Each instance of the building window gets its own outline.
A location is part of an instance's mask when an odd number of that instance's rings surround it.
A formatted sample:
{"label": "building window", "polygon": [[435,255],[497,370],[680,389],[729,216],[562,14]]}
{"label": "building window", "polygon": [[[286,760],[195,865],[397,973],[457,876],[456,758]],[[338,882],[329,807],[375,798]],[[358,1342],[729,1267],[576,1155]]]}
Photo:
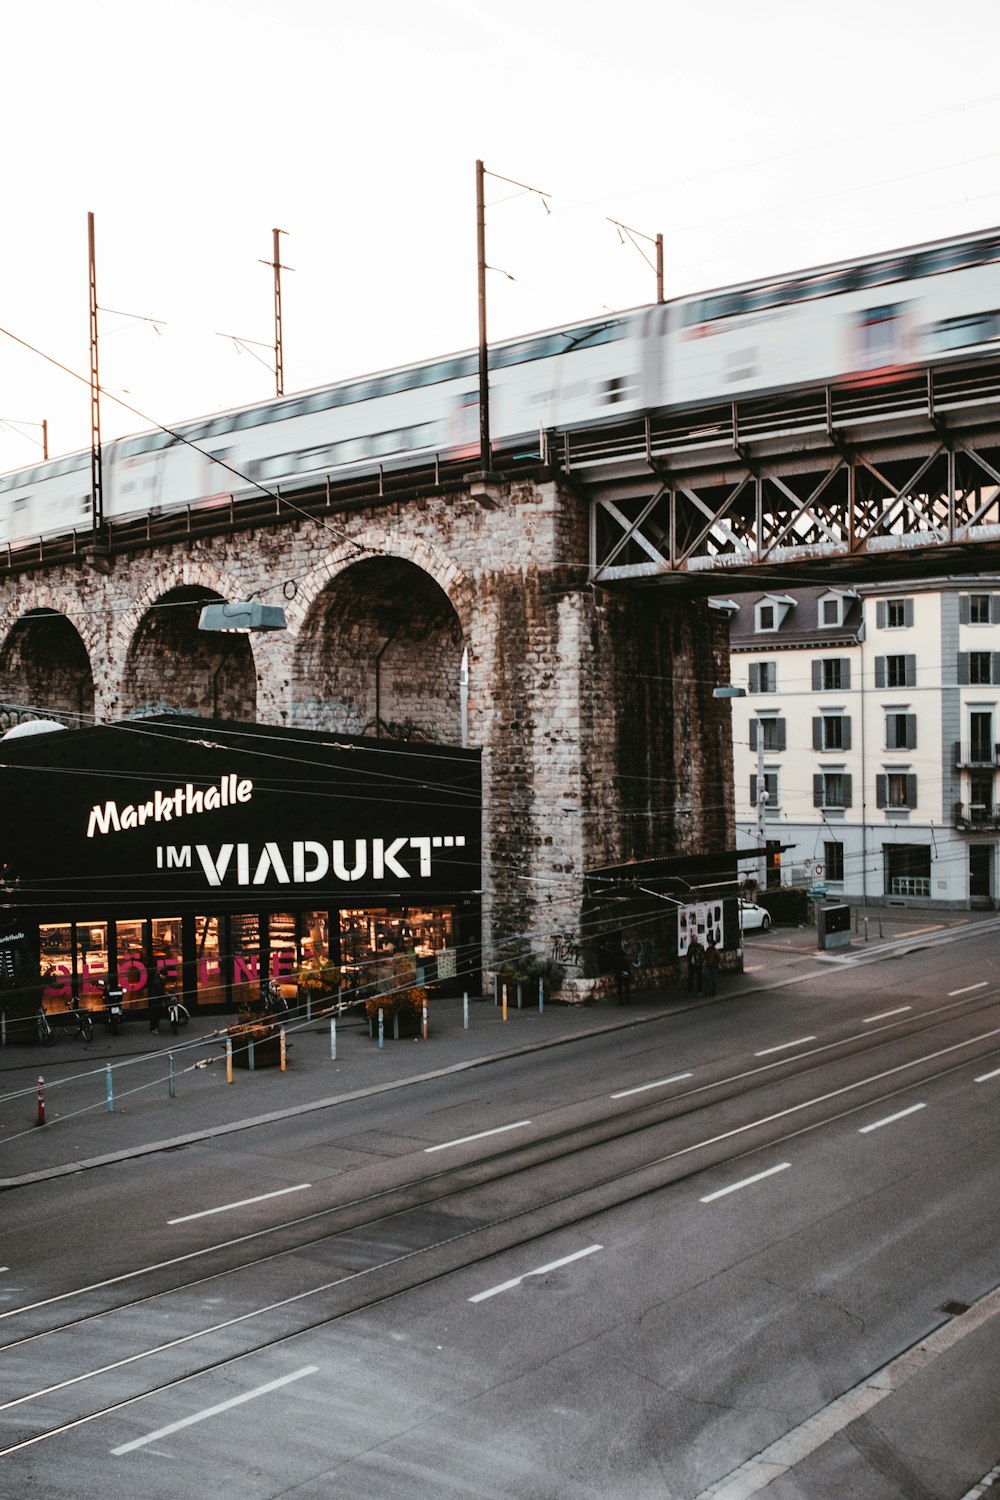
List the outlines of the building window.
{"label": "building window", "polygon": [[824,598],[820,601],[820,624],[829,627],[838,627],[842,622],[842,599],[835,595]]}
{"label": "building window", "polygon": [[840,882],[844,881],[844,845],[839,842],[825,841],[823,845],[824,855],[825,875],[827,881]]}
{"label": "building window", "polygon": [[841,691],[848,690],[850,686],[850,661],[845,658],[826,658],[812,661],[812,691]]}
{"label": "building window", "polygon": [[877,788],[877,806],[884,809],[901,810],[912,810],[917,804],[917,779],[915,775],[900,771],[882,773],[876,778]]}
{"label": "building window", "polygon": [[782,718],[775,716],[771,717],[760,717],[749,722],[749,748],[756,751],[760,743],[765,751],[783,751],[786,747],[786,721]]}
{"label": "building window", "polygon": [[756,628],[759,632],[772,631],[777,629],[776,609],[774,605],[761,603],[757,607],[757,617]]}
{"label": "building window", "polygon": [[885,748],[889,750],[916,749],[916,715],[907,713],[892,711],[885,714]]}
{"label": "building window", "polygon": [[827,713],[813,719],[813,748],[821,751],[846,750],[851,748],[851,721],[849,716],[835,713]]}
{"label": "building window", "polygon": [[913,600],[909,598],[878,600],[876,608],[876,620],[878,629],[896,630],[910,627],[913,623]]}
{"label": "building window", "polygon": [[969,596],[969,617],[970,623],[979,624],[990,624],[990,596],[986,594],[974,594]]}
{"label": "building window", "polygon": [[776,675],[776,661],[762,661],[749,664],[749,693],[771,694],[777,692]]}
{"label": "building window", "polygon": [[875,657],[875,688],[898,688],[916,686],[916,656],[912,654],[900,654]]}
{"label": "building window", "polygon": [[[767,795],[766,807],[773,812],[779,805],[778,792],[778,771],[764,771],[764,789]],[[754,772],[750,778],[750,794],[749,798],[751,806],[756,810],[757,804],[757,776]]]}
{"label": "building window", "polygon": [[814,776],[814,792],[813,801],[815,806],[830,809],[846,809],[852,805],[852,776],[839,770],[821,772]]}
{"label": "building window", "polygon": [[991,652],[978,651],[969,653],[969,683],[974,684],[989,684],[991,680]]}

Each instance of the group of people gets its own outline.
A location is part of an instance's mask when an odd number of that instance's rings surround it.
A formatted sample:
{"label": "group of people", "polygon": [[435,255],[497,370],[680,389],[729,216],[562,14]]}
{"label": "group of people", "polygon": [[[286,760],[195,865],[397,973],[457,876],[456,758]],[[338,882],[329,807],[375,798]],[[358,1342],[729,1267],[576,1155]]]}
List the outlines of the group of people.
{"label": "group of people", "polygon": [[716,992],[718,975],[721,965],[721,956],[713,934],[709,933],[704,945],[696,933],[689,943],[687,955],[687,993],[705,993],[713,996]]}

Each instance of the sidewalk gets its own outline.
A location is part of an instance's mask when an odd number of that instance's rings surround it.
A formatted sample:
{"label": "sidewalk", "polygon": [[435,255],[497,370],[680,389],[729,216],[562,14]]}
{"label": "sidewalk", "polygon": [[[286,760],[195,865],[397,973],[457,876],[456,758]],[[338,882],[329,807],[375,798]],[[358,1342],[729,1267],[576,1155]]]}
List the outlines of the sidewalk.
{"label": "sidewalk", "polygon": [[[817,956],[815,928],[778,928],[746,937],[743,973],[723,974],[716,998],[689,996],[684,986],[634,993],[630,1006],[620,1007],[615,999],[575,1007],[548,1001],[543,1013],[509,1003],[507,1023],[493,1001],[469,997],[469,1029],[464,1028],[462,998],[431,1000],[429,1038],[386,1039],[382,1050],[370,1036],[363,1012],[346,1012],[336,1024],[336,1060],[332,1059],[329,1019],[292,1020],[287,1027],[288,1070],[234,1068],[234,1084],[227,1084],[223,1034],[228,1016],[196,1017],[178,1037],[150,1035],[143,1021],[133,1022],[116,1039],[100,1028],[89,1046],[63,1037],[55,1047],[13,1046],[0,1050],[0,1190],[170,1147],[415,1083],[441,1074],[484,1066],[510,1056],[566,1044],[606,1031],[643,1025],[694,1007],[708,1006],[781,985]],[[1000,921],[993,913],[909,911],[882,912],[869,912],[869,942],[855,935],[843,956],[872,957],[985,920]],[[38,1077],[44,1078],[44,1126],[38,1126]],[[175,1096],[169,1094],[171,1058]]]}

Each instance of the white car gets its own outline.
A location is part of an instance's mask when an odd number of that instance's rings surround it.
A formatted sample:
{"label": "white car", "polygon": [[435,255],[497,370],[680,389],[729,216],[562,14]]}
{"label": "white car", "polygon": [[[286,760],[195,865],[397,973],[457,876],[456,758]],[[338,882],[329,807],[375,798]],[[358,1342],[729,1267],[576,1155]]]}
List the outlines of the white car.
{"label": "white car", "polygon": [[755,903],[741,898],[739,902],[739,915],[741,931],[768,930],[771,924],[771,918],[769,912],[763,907]]}

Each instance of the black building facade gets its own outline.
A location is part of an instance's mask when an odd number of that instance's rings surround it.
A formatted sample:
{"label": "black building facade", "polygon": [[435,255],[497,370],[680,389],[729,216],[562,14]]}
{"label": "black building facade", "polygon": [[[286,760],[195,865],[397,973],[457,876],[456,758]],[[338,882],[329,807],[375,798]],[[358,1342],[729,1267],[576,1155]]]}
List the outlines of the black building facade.
{"label": "black building facade", "polygon": [[397,956],[406,955],[425,982],[471,988],[480,981],[481,783],[479,752],[280,729],[171,714],[0,741],[0,857],[8,902],[5,926],[23,935],[47,975],[46,1006],[60,1006],[72,993],[84,1006],[99,1007],[103,978],[118,979],[132,1004],[145,1004],[147,974],[154,963],[191,1006],[232,1006],[257,997],[264,977],[291,987],[310,969],[337,969],[344,988],[375,984]]}

